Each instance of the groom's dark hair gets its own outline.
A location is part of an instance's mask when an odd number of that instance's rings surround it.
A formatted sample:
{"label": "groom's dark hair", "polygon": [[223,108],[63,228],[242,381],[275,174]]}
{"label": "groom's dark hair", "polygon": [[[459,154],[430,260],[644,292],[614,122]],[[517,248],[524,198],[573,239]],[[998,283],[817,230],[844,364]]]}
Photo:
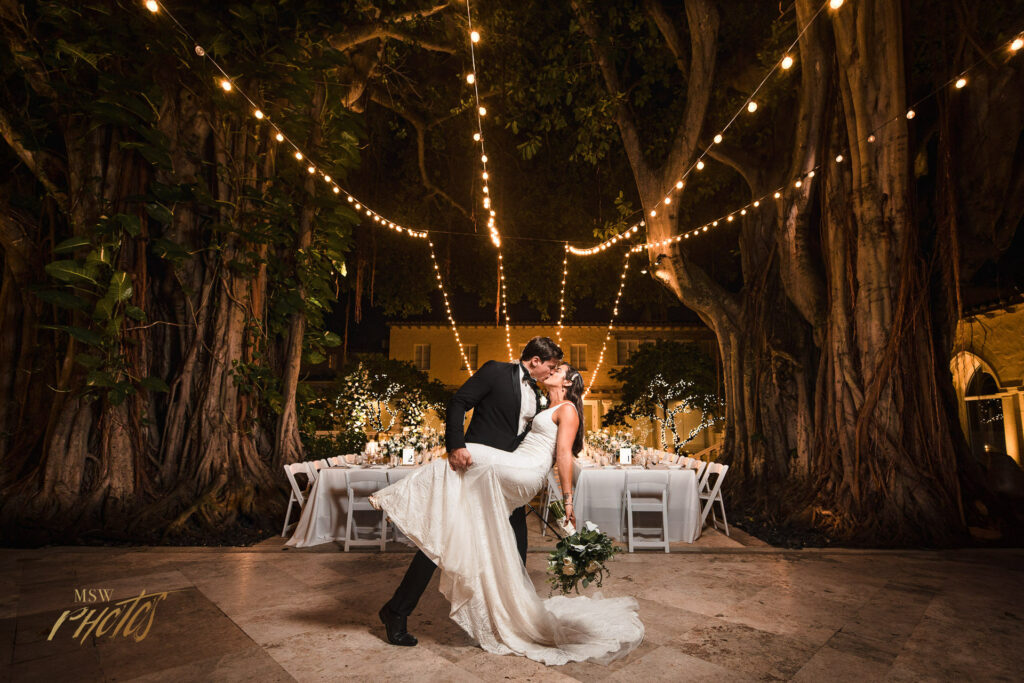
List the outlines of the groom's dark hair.
{"label": "groom's dark hair", "polygon": [[536,356],[543,361],[547,361],[552,359],[561,360],[564,354],[562,350],[550,337],[537,336],[529,340],[525,346],[521,355],[521,361],[525,361]]}

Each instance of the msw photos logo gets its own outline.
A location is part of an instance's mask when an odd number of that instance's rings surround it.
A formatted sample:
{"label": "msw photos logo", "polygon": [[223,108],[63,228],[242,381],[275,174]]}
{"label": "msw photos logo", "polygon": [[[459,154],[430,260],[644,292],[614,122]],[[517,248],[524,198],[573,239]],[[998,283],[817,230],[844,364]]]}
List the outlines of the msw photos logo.
{"label": "msw photos logo", "polygon": [[78,622],[72,637],[83,644],[88,637],[130,638],[137,642],[142,641],[149,633],[155,618],[157,605],[174,590],[148,594],[144,588],[138,596],[113,602],[113,589],[95,588],[74,589],[74,603],[87,603],[80,607],[66,610],[58,617],[46,639],[51,641],[66,623],[69,630],[74,622]]}

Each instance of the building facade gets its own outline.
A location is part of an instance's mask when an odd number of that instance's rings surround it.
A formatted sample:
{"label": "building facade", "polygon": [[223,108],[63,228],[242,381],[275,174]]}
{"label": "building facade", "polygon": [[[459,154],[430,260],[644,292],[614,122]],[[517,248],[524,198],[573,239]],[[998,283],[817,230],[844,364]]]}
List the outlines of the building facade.
{"label": "building facade", "polygon": [[981,458],[988,453],[1005,453],[1021,466],[1024,453],[1024,342],[1024,301],[1015,304],[977,310],[966,316],[958,324],[951,363],[951,369],[960,409],[960,420],[973,452]]}
{"label": "building facade", "polygon": [[[587,431],[600,427],[602,417],[620,400],[619,383],[610,376],[610,370],[622,367],[642,343],[665,340],[697,343],[713,358],[718,359],[717,343],[711,331],[700,325],[663,324],[616,326],[606,345],[607,323],[564,325],[561,340],[565,359],[581,372],[585,385],[594,384],[584,403],[584,420]],[[481,365],[489,360],[508,361],[510,355],[504,327],[492,325],[459,325],[459,331],[468,364],[464,363],[450,326],[434,324],[393,323],[390,327],[389,358],[410,362],[450,388],[456,389]],[[518,359],[527,341],[534,336],[557,336],[554,324],[528,324],[510,326],[512,358]],[[632,424],[634,436],[652,446],[658,446],[659,433],[651,424]],[[684,434],[699,423],[700,413],[679,413],[676,427]],[[703,433],[686,448],[697,451],[720,439],[717,433]]]}

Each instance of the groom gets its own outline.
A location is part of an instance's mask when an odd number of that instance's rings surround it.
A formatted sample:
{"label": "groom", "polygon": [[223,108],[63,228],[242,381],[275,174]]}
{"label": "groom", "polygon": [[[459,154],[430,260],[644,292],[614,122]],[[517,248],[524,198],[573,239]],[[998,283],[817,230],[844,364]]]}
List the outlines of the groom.
{"label": "groom", "polygon": [[[519,363],[488,361],[460,387],[448,404],[445,437],[449,464],[456,473],[464,471],[473,463],[466,442],[479,443],[510,452],[516,448],[525,436],[537,411],[537,381],[545,379],[556,370],[563,356],[562,350],[550,338],[537,336],[525,345]],[[403,579],[390,601],[382,607],[378,615],[385,626],[388,641],[394,645],[415,646],[418,640],[407,631],[407,620],[427,586],[437,565],[422,552],[418,550]],[[525,510],[521,507],[514,511],[509,520],[515,534],[518,551],[525,565],[527,546]],[[463,435],[465,415],[470,408],[474,411],[469,425]]]}

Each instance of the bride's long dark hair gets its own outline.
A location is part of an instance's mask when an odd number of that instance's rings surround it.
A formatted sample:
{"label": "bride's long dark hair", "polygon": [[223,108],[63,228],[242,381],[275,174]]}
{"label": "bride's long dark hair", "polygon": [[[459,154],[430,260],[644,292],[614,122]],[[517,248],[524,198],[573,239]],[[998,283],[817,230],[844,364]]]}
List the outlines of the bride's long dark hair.
{"label": "bride's long dark hair", "polygon": [[566,366],[565,381],[572,383],[566,389],[565,399],[572,402],[576,408],[579,421],[578,429],[573,443],[572,450],[573,455],[576,456],[583,449],[585,425],[584,426],[583,400],[584,386],[582,377],[578,370],[569,364],[563,361],[562,365]]}

